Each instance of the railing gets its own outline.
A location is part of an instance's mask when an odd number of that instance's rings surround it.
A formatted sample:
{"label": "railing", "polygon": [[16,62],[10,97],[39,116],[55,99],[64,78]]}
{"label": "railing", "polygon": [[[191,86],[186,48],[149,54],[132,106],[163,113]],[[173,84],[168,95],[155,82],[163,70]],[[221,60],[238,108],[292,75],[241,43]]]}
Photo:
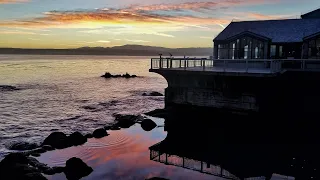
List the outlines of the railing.
{"label": "railing", "polygon": [[264,71],[272,73],[276,73],[285,70],[316,70],[320,71],[320,59],[218,59],[196,58],[152,58],[151,61],[151,69],[169,69],[203,71],[217,71],[221,70],[225,72],[230,71],[241,71],[245,72],[258,71]]}

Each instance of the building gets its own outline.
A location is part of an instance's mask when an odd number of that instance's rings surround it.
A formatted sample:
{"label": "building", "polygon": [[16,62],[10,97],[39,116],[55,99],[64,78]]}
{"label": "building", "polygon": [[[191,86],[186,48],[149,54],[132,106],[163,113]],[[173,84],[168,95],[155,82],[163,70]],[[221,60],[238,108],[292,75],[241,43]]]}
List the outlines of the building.
{"label": "building", "polygon": [[300,19],[267,20],[257,21],[253,21],[231,22],[214,40],[214,58],[217,59],[319,59],[320,55],[320,9],[301,15]]}

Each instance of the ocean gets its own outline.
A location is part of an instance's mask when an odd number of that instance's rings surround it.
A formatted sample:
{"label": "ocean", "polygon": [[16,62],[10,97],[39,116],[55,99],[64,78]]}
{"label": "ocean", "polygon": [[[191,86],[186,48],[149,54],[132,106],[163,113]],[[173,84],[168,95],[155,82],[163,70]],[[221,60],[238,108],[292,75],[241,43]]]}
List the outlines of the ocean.
{"label": "ocean", "polygon": [[[38,55],[0,55],[0,94],[0,158],[9,152],[8,148],[12,143],[21,141],[41,143],[49,134],[55,131],[59,131],[69,134],[76,131],[85,134],[114,121],[113,114],[141,114],[155,109],[164,107],[164,97],[154,97],[142,96],[142,94],[154,91],[162,93],[167,86],[166,80],[158,74],[148,72],[150,65],[150,57],[108,56],[60,56]],[[108,131],[110,135],[101,139],[89,139],[87,143],[81,146],[47,152],[41,155],[38,160],[51,166],[63,166],[70,157],[78,157],[94,169],[93,173],[82,179],[144,179],[156,176],[173,179],[214,179],[215,177],[182,168],[162,164],[150,160],[149,147],[165,139],[167,133],[163,130],[164,119],[152,118],[160,127],[149,132],[143,131],[140,125],[135,125],[128,129],[117,131]],[[100,77],[106,72],[113,74],[136,74],[138,78],[126,79],[122,78],[112,79],[107,79]],[[66,180],[64,173],[52,176],[45,176],[49,179]],[[3,88],[7,86],[13,86],[18,89]]]}

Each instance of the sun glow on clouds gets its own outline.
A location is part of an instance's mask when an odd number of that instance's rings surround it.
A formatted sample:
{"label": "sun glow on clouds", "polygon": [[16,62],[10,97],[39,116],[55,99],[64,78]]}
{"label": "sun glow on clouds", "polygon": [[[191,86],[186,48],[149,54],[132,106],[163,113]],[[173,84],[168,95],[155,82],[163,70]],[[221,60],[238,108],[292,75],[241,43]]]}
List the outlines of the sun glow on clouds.
{"label": "sun glow on clouds", "polygon": [[[78,38],[71,39],[72,43],[77,45],[80,41],[95,45],[108,44],[109,46],[113,45],[111,41],[107,40],[100,40],[99,36],[106,36],[112,39],[113,38],[121,37],[121,43],[119,40],[117,44],[130,42],[135,43],[144,43],[155,42],[162,43],[166,38],[166,41],[177,41],[176,38],[185,39],[187,33],[191,45],[194,41],[189,37],[198,37],[198,41],[207,42],[211,46],[211,42],[208,37],[213,37],[224,28],[233,19],[240,16],[242,20],[279,18],[279,16],[273,16],[256,13],[250,13],[232,14],[224,13],[226,10],[241,6],[246,6],[278,2],[280,0],[215,0],[207,1],[203,0],[198,2],[168,3],[145,5],[138,4],[115,8],[110,7],[106,8],[99,8],[83,10],[55,11],[51,11],[45,12],[40,16],[32,18],[20,18],[13,20],[0,20],[0,28],[15,28],[15,30],[0,31],[0,35],[9,34],[15,34],[38,35],[48,36],[50,34],[40,33],[37,31],[54,31],[64,35],[64,29],[68,29],[70,35]],[[25,2],[29,0],[0,0],[0,3],[6,3]],[[89,39],[94,36],[96,40]],[[184,36],[180,35],[180,31]],[[88,37],[83,39],[80,37]]]}

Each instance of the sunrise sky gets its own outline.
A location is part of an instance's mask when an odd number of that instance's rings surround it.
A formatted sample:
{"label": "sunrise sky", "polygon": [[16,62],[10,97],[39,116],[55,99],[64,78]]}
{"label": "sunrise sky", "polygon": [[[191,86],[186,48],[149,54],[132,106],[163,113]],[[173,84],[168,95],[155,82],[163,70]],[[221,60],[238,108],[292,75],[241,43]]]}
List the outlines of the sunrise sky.
{"label": "sunrise sky", "polygon": [[320,7],[320,0],[0,0],[0,47],[39,48],[75,48],[85,46],[99,46],[106,47],[123,45],[128,44],[137,44],[154,46],[175,47],[212,47],[212,39],[226,26],[233,20],[253,20],[287,18],[296,18],[305,13]]}

